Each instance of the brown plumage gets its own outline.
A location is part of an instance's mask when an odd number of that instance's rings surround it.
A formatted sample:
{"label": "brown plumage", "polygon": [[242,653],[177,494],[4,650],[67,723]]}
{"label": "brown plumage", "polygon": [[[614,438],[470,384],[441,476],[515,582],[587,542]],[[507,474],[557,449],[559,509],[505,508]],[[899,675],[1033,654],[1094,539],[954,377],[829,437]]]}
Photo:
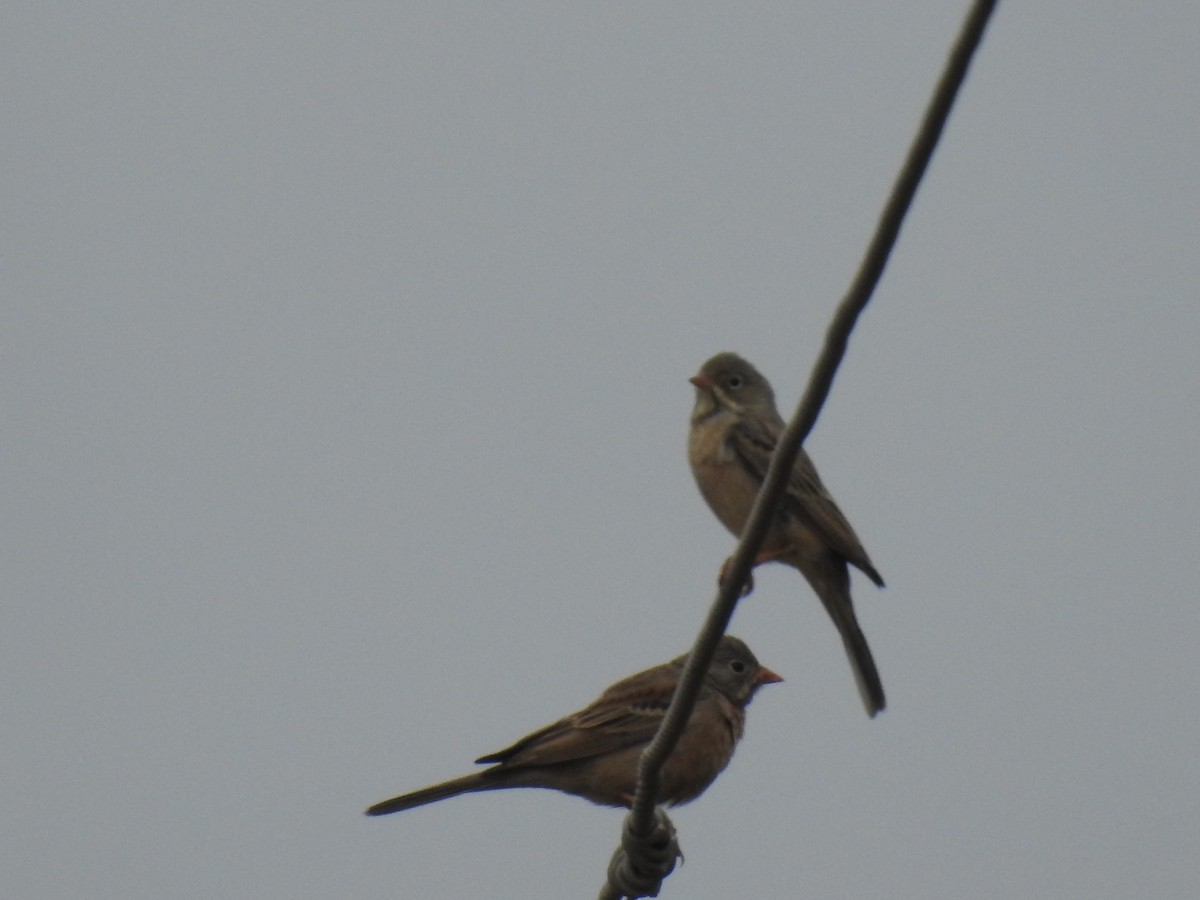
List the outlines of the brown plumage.
{"label": "brown plumage", "polygon": [[[741,535],[785,424],[778,413],[770,384],[750,363],[733,353],[721,353],[708,360],[691,380],[697,390],[689,436],[689,461],[700,491],[719,520],[735,535]],[[842,638],[869,716],[886,708],[884,690],[870,650],[856,618],[849,588],[848,563],[863,571],[879,588],[885,584],[850,525],[822,483],[808,454],[801,448],[791,472],[781,506],[755,564],[776,560],[800,570],[818,596]]]}
{"label": "brown plumage", "polygon": [[[636,789],[638,759],[662,721],[686,662],[687,654],[614,683],[587,707],[529,735],[505,749],[479,758],[477,763],[494,763],[490,768],[378,803],[366,810],[367,815],[389,814],[469,792],[525,787],[547,788],[573,794],[605,806],[630,806]],[[723,637],[701,687],[695,707],[678,744],[663,768],[659,803],[679,805],[698,797],[727,765],[744,728],[744,710],[759,687],[782,680],[759,663],[747,646],[736,637]]]}

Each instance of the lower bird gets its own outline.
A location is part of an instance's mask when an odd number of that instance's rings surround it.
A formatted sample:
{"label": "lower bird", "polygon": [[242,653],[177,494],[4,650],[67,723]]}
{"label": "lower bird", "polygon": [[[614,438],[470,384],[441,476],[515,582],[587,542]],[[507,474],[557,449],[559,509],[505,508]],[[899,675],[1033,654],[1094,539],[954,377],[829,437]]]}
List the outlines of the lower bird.
{"label": "lower bird", "polygon": [[[784,427],[769,383],[752,364],[736,354],[725,352],[712,356],[690,380],[696,389],[689,434],[689,461],[701,494],[722,524],[739,537],[743,530]],[[863,571],[879,588],[885,585],[851,526],[822,483],[808,454],[801,448],[788,478],[785,495],[754,565],[775,560],[799,569],[817,594],[838,631],[852,665],[867,714],[873,717],[887,706],[883,686],[865,637],[858,623],[851,598],[848,563]]]}
{"label": "lower bird", "polygon": [[[666,663],[615,682],[587,707],[529,735],[505,749],[479,758],[476,763],[493,764],[490,768],[378,803],[365,810],[371,816],[389,814],[472,792],[524,787],[547,788],[582,797],[598,805],[631,807],[636,789],[638,764],[641,753],[655,735],[674,694],[687,659],[686,654]],[[679,743],[664,764],[658,801],[670,806],[696,799],[728,764],[744,727],[745,709],[760,686],[783,680],[761,664],[741,640],[727,635],[721,639]]]}

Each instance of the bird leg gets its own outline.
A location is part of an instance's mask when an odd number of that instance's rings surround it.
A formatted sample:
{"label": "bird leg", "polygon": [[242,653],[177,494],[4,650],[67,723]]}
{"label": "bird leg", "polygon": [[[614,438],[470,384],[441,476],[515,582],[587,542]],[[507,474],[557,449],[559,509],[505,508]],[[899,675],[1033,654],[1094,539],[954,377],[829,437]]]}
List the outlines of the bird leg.
{"label": "bird leg", "polygon": [[787,547],[781,548],[760,550],[756,556],[753,565],[755,567],[764,563],[778,560],[789,552]]}
{"label": "bird leg", "polygon": [[[733,557],[725,559],[721,567],[718,578],[718,587],[723,586],[727,579],[728,570]],[[745,597],[752,593],[754,589],[754,580],[752,572],[747,574],[746,580],[741,590],[740,597]]]}
{"label": "bird leg", "polygon": [[[756,556],[741,592],[740,596],[745,597],[752,593],[754,589],[753,569],[761,564],[778,560],[788,554],[788,547],[760,550]],[[726,581],[732,557],[728,557],[723,563],[718,578],[718,585],[722,586]]]}

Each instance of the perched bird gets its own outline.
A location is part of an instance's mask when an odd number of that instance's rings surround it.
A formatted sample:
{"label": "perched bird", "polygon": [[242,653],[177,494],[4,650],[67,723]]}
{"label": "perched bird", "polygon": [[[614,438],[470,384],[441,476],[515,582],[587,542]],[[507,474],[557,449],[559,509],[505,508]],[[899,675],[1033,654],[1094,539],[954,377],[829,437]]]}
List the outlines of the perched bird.
{"label": "perched bird", "polygon": [[[691,415],[688,452],[690,465],[702,495],[720,522],[740,537],[767,471],[769,463],[785,424],[777,411],[771,385],[748,361],[728,351],[710,358],[690,380],[695,387],[695,404]],[[885,693],[870,650],[856,618],[849,588],[848,563],[863,571],[879,588],[885,585],[850,525],[822,483],[808,454],[801,448],[793,466],[782,502],[754,565],[775,560],[797,568],[811,585],[837,628],[851,662],[868,715],[873,716],[885,708]]]}
{"label": "perched bird", "polygon": [[[548,788],[583,797],[599,805],[630,807],[635,794],[639,756],[655,734],[672,698],[687,658],[686,654],[667,663],[639,672],[612,685],[587,707],[529,735],[508,748],[479,758],[476,763],[494,763],[490,768],[378,803],[365,810],[369,816],[388,814],[471,792],[524,787]],[[659,803],[679,805],[698,797],[727,765],[743,732],[746,707],[759,687],[783,679],[760,664],[742,640],[726,635],[719,644],[682,737],[663,767]]]}

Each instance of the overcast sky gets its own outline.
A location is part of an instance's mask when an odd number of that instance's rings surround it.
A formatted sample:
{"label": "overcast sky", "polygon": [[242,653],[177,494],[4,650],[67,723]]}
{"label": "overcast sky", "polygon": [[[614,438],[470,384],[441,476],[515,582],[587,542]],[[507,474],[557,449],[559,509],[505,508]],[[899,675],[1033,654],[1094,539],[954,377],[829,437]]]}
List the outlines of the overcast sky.
{"label": "overcast sky", "polygon": [[[471,761],[584,704],[612,680],[685,651],[693,640],[733,542],[702,503],[685,463],[691,375],[712,352],[735,349],[757,363],[792,409],[834,306],[846,288],[965,9],[965,2],[711,3],[9,3],[0,40],[4,93],[0,372],[4,419],[0,700],[5,895],[16,898],[206,898],[595,897],[623,815],[541,790],[470,796],[379,820],[361,815],[368,803],[470,770]],[[759,693],[733,765],[701,800],[674,813],[687,863],[664,886],[663,898],[1193,898],[1200,879],[1199,655],[1200,455],[1200,4],[1001,3],[878,293],[859,326],[808,450],[889,586],[854,578],[856,605],[888,692],[889,710],[867,720],[837,636],[806,583],[791,569],[765,566],[731,627],[786,681]]]}

